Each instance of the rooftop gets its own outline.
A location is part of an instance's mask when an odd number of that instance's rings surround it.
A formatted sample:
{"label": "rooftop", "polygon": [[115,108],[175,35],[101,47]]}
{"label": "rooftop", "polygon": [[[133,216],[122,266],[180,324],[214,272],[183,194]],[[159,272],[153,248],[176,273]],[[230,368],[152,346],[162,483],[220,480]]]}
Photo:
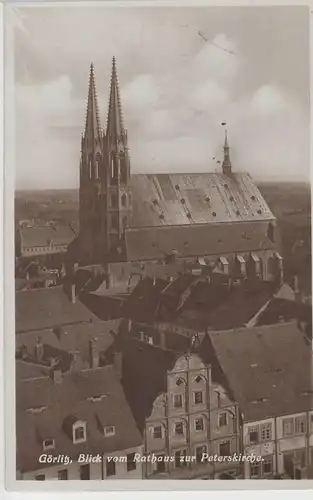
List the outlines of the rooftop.
{"label": "rooftop", "polygon": [[[54,455],[68,454],[74,461],[80,453],[102,454],[117,451],[123,451],[142,444],[142,438],[137,428],[129,407],[125,398],[123,390],[112,366],[68,374],[63,377],[60,383],[56,383],[49,378],[42,378],[34,380],[25,380],[17,384],[17,426],[16,430],[17,444],[17,469],[23,472],[36,470],[47,465],[38,463],[38,457],[43,451],[43,439],[55,439]],[[78,444],[74,444],[64,425],[69,418],[74,418],[86,422],[87,430],[87,441]],[[105,426],[115,426],[115,434],[105,438],[103,430]]]}
{"label": "rooftop", "polygon": [[69,245],[73,241],[76,236],[76,233],[71,225],[46,225],[40,226],[24,227],[20,228],[21,242],[21,246],[26,248],[41,247],[46,247],[50,245],[63,246]]}
{"label": "rooftop", "polygon": [[245,328],[209,333],[210,338],[219,363],[227,379],[235,399],[238,403],[246,421],[256,421],[276,416],[280,416],[313,409],[312,378],[311,368],[312,358],[311,346],[298,329],[296,322],[290,322],[252,328]]}
{"label": "rooftop", "polygon": [[131,227],[203,224],[215,222],[225,222],[267,220],[275,219],[259,190],[254,184],[249,174],[245,173],[235,173],[228,175],[221,173],[200,173],[198,174],[155,174],[151,175],[141,174],[131,174],[131,185],[133,204]]}

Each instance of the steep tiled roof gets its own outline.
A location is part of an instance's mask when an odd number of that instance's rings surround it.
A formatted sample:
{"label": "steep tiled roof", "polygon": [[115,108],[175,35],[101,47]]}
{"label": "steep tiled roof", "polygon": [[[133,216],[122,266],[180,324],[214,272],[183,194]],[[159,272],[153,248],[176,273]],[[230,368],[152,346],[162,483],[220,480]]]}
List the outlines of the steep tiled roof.
{"label": "steep tiled roof", "polygon": [[264,229],[251,222],[247,222],[237,223],[236,222],[220,224],[186,225],[170,227],[171,226],[133,229],[126,230],[126,245],[127,259],[131,261],[161,259],[171,254],[175,250],[177,257],[182,257],[218,255],[237,252],[246,252],[264,249],[271,249],[275,248],[275,244],[269,240]]}
{"label": "steep tiled roof", "polygon": [[97,318],[76,298],[76,303],[72,303],[62,287],[53,287],[45,289],[37,289],[17,292],[15,304],[16,310],[16,333],[25,331],[48,328],[52,328],[58,325],[63,325],[72,323],[87,322]]}
{"label": "steep tiled roof", "polygon": [[[55,447],[52,451],[54,455],[65,454],[76,460],[79,453],[101,454],[118,450],[125,450],[142,444],[142,438],[137,428],[126,400],[120,383],[112,366],[74,373],[64,376],[60,383],[55,382],[48,378],[42,378],[34,380],[26,380],[17,384],[17,421],[16,426],[17,448],[17,467],[21,472],[36,470],[47,465],[38,463],[38,458],[43,451],[42,443],[44,439],[55,439]],[[74,444],[64,428],[64,423],[69,417],[87,422],[87,442],[78,444]],[[115,436],[105,437],[101,428],[115,425]],[[42,411],[33,411],[41,407]],[[89,398],[99,398],[93,400]]]}
{"label": "steep tiled roof", "polygon": [[228,176],[221,173],[204,173],[200,174],[157,174],[151,175],[139,174],[131,175],[131,183],[133,211],[131,225],[132,227],[194,224],[199,224],[215,222],[252,221],[274,219],[274,217],[260,192],[253,182],[249,174],[245,173],[234,173]]}
{"label": "steep tiled roof", "polygon": [[299,330],[294,322],[259,327],[238,329],[208,333],[220,365],[228,381],[235,398],[238,403],[246,421],[253,421],[313,409],[312,388],[312,375],[311,371],[312,355],[311,347]]}
{"label": "steep tiled roof", "polygon": [[25,227],[20,229],[21,239],[21,246],[26,248],[41,247],[48,247],[50,240],[52,245],[62,246],[70,244],[74,239],[76,235],[74,229],[69,225],[46,225],[44,226],[39,226]]}

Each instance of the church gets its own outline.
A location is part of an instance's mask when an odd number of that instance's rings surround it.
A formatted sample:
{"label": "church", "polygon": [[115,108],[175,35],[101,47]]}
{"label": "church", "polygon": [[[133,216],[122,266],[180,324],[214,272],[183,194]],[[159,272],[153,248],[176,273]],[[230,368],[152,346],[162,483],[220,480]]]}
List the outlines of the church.
{"label": "church", "polygon": [[211,172],[208,161],[208,173],[195,173],[198,165],[190,165],[193,171],[188,174],[133,174],[131,168],[127,131],[124,125],[115,57],[113,58],[109,102],[106,129],[101,126],[98,109],[94,68],[91,64],[85,127],[81,142],[79,205],[79,234],[73,245],[75,260],[80,266],[99,264],[113,268],[126,263],[141,266],[167,264],[171,262],[196,263],[201,266],[212,266],[226,274],[253,277],[268,281],[282,281],[283,263],[279,251],[277,221],[248,172],[239,172],[232,166],[227,134],[225,132],[224,157],[219,172]]}

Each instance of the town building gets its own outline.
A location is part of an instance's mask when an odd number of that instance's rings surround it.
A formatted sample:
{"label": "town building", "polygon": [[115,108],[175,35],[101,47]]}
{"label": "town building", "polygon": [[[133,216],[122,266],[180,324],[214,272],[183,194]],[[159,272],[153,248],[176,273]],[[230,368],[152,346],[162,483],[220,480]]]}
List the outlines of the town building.
{"label": "town building", "polygon": [[311,366],[312,362],[312,352],[311,343],[298,328],[296,321],[279,324],[217,332],[211,332],[205,337],[199,350],[204,358],[212,363],[212,373],[220,383],[224,385],[239,406],[242,421],[243,437],[243,453],[263,457],[260,463],[244,463],[244,479],[279,478],[296,479],[313,477],[313,399]]}
{"label": "town building", "polygon": [[[229,457],[240,453],[240,433],[239,418],[237,406],[221,386],[212,381],[210,367],[206,365],[197,354],[189,352],[183,355],[140,342],[137,338],[123,339],[119,347],[122,354],[122,382],[125,393],[138,427],[144,438],[143,477],[149,479],[221,479],[225,476],[240,477],[242,464]],[[224,457],[223,461],[208,458],[213,455]]]}
{"label": "town building", "polygon": [[142,479],[142,463],[135,461],[135,454],[142,455],[142,439],[131,413],[114,367],[109,365],[104,367],[70,372],[63,375],[59,369],[52,369],[49,374],[21,380],[16,384],[16,407],[17,479],[30,480],[90,480],[113,479]]}
{"label": "town building", "polygon": [[91,65],[90,73],[86,122],[81,144],[79,211],[80,223],[79,235],[69,247],[68,257],[69,263],[92,264],[105,264],[107,271],[108,287],[114,273],[110,266],[115,262],[146,263],[161,263],[175,261],[187,263],[200,261],[204,266],[217,265],[235,279],[247,276],[268,281],[281,281],[283,272],[282,258],[279,252],[279,237],[275,218],[249,174],[235,171],[231,163],[230,150],[226,132],[224,147],[224,159],[219,173],[155,174],[131,174],[130,158],[127,132],[124,127],[115,58],[113,59],[108,115],[105,133],[101,127],[98,110],[94,70]]}

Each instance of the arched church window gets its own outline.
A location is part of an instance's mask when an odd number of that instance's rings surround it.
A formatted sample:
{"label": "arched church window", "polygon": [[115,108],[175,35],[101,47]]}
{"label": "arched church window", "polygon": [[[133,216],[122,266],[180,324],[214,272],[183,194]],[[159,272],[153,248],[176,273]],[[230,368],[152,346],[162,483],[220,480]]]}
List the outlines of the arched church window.
{"label": "arched church window", "polygon": [[124,216],[123,219],[123,228],[126,228],[128,224],[128,221],[126,216]]}
{"label": "arched church window", "polygon": [[95,178],[98,179],[99,179],[100,175],[100,154],[98,153],[96,158],[95,173]]}
{"label": "arched church window", "polygon": [[127,162],[124,153],[120,153],[120,170],[121,182],[123,183],[127,183]]}
{"label": "arched church window", "polygon": [[91,153],[88,158],[88,170],[89,178],[92,179],[92,169],[93,157]]}
{"label": "arched church window", "polygon": [[121,198],[121,201],[122,207],[126,207],[127,205],[127,198],[125,194],[123,194]]}
{"label": "arched church window", "polygon": [[274,242],[274,227],[272,223],[269,223],[267,233],[268,238],[273,242]]}

